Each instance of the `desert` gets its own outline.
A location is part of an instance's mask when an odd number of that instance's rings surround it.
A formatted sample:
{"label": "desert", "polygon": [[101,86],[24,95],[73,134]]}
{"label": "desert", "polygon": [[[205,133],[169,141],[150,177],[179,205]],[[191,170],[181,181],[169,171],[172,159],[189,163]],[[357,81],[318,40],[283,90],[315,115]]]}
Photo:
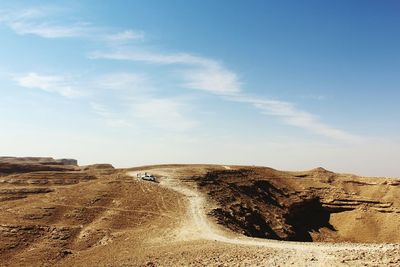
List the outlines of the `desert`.
{"label": "desert", "polygon": [[[320,168],[299,172],[286,172],[265,167],[212,165],[157,165],[118,169],[109,164],[79,166],[75,160],[55,160],[51,158],[4,158],[0,159],[0,266],[7,266],[358,266],[398,266],[400,262],[400,179],[363,177],[347,174],[339,174]],[[154,176],[157,181],[147,181],[140,178],[140,174],[147,172]]]}
{"label": "desert", "polygon": [[400,65],[400,1],[348,0],[344,1],[290,0],[217,0],[88,0],[31,0],[3,1],[0,7],[0,267],[68,266],[72,267],[177,266],[251,266],[291,266],[308,267],[352,266],[400,267],[400,262]]}

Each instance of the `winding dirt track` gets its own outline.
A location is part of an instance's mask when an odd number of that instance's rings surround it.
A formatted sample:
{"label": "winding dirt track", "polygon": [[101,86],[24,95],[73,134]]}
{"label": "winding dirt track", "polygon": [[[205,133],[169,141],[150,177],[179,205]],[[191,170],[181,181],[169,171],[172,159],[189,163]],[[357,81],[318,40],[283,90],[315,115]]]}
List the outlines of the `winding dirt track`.
{"label": "winding dirt track", "polygon": [[[297,266],[338,266],[339,259],[334,256],[336,252],[356,251],[362,253],[372,253],[389,251],[397,248],[397,245],[389,244],[378,244],[328,243],[309,243],[293,242],[270,240],[246,237],[228,231],[223,229],[207,218],[206,214],[207,200],[193,185],[185,183],[173,176],[174,172],[170,170],[166,171],[159,169],[152,169],[151,171],[161,176],[159,185],[179,193],[186,197],[188,201],[187,210],[187,214],[182,214],[183,222],[178,229],[175,229],[177,238],[182,241],[199,240],[206,240],[248,247],[279,249],[285,251],[289,250],[296,254],[297,262]],[[136,171],[129,174],[136,177]],[[229,166],[220,166],[228,170]]]}

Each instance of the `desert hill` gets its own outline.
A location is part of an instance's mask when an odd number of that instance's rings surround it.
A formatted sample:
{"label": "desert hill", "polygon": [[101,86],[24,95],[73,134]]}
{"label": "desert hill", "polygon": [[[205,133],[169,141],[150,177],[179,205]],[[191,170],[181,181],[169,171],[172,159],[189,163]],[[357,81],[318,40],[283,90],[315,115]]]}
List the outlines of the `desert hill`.
{"label": "desert hill", "polygon": [[[398,266],[400,262],[400,179],[366,178],[335,173],[320,168],[303,172],[287,172],[261,167],[206,165],[164,165],[117,169],[108,164],[79,166],[75,160],[57,160],[50,158],[20,158],[2,157],[0,163],[0,266],[215,266],[287,266],[291,265],[302,266]],[[156,182],[142,180],[136,175],[145,171],[156,176]]]}
{"label": "desert hill", "polygon": [[296,173],[284,172],[266,168],[240,168],[236,170],[221,170],[208,172],[205,176],[194,177],[195,181],[199,184],[199,188],[217,202],[219,207],[211,211],[211,215],[217,218],[218,223],[248,236],[281,240],[300,241],[361,242],[377,243],[384,242],[400,242],[400,185],[398,181],[355,177],[333,173],[320,168],[306,172]]}

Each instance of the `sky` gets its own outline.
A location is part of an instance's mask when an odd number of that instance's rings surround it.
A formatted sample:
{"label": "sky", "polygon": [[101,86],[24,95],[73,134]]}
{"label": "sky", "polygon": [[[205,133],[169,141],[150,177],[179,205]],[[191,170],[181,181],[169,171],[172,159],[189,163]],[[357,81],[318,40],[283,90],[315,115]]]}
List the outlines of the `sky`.
{"label": "sky", "polygon": [[400,105],[400,1],[341,0],[335,1],[267,1],[193,0],[73,1],[11,1],[0,4],[0,154],[6,156],[51,156],[57,158],[76,158],[82,164],[107,162],[122,167],[164,163],[205,163],[267,166],[285,170],[308,170],[319,166],[335,171],[362,175],[400,177]]}

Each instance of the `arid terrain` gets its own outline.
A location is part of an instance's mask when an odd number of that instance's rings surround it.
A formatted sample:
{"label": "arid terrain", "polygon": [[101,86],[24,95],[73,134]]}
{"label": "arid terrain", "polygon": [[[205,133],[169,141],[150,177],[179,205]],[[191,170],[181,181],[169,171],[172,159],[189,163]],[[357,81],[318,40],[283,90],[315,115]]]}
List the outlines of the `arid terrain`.
{"label": "arid terrain", "polygon": [[[80,167],[75,160],[57,160],[50,158],[20,158],[2,157],[0,163],[0,266],[353,266],[400,266],[400,180],[389,178],[365,178],[347,174],[337,174],[321,168],[302,172],[286,172],[264,167],[210,165],[165,165],[137,167],[129,169],[116,169],[107,163]],[[144,171],[156,176],[156,182],[142,180],[136,176]]]}

